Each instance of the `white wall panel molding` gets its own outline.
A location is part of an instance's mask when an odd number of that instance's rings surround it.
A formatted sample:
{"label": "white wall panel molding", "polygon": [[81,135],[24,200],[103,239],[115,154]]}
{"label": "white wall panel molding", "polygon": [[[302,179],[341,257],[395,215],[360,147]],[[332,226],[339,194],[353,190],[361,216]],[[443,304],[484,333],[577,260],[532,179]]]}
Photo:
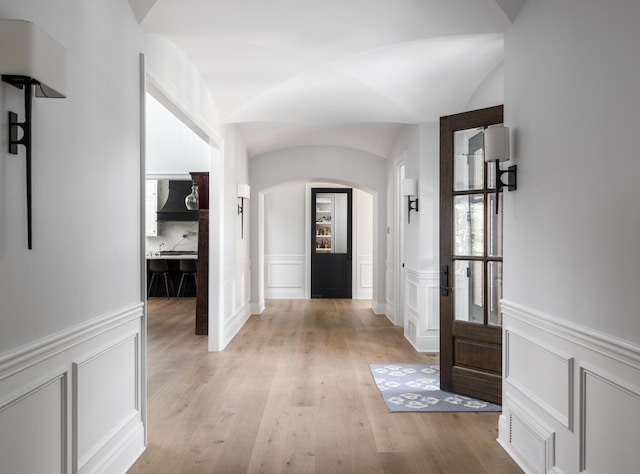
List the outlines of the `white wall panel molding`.
{"label": "white wall panel molding", "polygon": [[[39,340],[1,356],[3,370],[0,379],[0,438],[13,440],[0,446],[1,470],[7,468],[9,472],[53,472],[51,467],[61,465],[60,472],[124,472],[144,449],[145,444],[143,415],[141,411],[143,374],[141,333],[144,322],[144,305],[140,304],[93,319],[43,340]],[[2,430],[6,428],[11,431],[4,436]]]}
{"label": "white wall panel molding", "polygon": [[386,310],[385,314],[389,320],[395,324],[395,319],[398,312],[396,305],[396,301],[397,301],[395,293],[396,284],[395,261],[388,259],[385,262],[385,276],[386,288],[385,292]]}
{"label": "white wall panel molding", "polygon": [[405,267],[404,277],[405,281],[405,313],[406,317],[405,326],[405,335],[418,351],[427,352],[439,352],[439,273],[435,271],[419,271]]}
{"label": "white wall panel molding", "polygon": [[[610,472],[635,472],[640,464],[640,451],[637,444],[640,437],[640,386],[617,376],[591,364],[581,364],[580,373],[580,471],[587,473]],[[611,436],[615,432],[615,449],[611,449]]]}
{"label": "white wall panel molding", "polygon": [[[0,437],[3,441],[0,445],[1,470],[8,473],[31,472],[68,472],[68,418],[67,414],[68,398],[68,371],[61,370],[32,381],[0,399]],[[31,418],[37,422],[25,422]]]}
{"label": "white wall panel molding", "polygon": [[305,299],[305,294],[304,290],[305,284],[305,255],[265,255],[265,265],[266,269],[265,286],[265,297],[268,299]]}
{"label": "white wall panel molding", "polygon": [[143,314],[143,303],[138,303],[130,307],[95,318],[61,332],[26,345],[4,354],[0,354],[0,380],[5,378],[67,350],[89,339],[111,330],[117,327],[139,319]]}
{"label": "white wall panel molding", "polygon": [[358,255],[356,258],[356,266],[357,272],[356,271],[355,299],[369,299],[372,297],[373,279],[373,255],[370,254],[366,255]]}
{"label": "white wall panel molding", "polygon": [[[519,390],[549,413],[567,428],[573,431],[574,396],[573,392],[574,366],[574,359],[568,354],[516,330],[510,329],[505,329],[504,336],[504,380]],[[544,367],[544,371],[536,370],[537,367]],[[553,380],[552,385],[547,382]]]}
{"label": "white wall panel molding", "polygon": [[553,317],[549,315],[506,300],[502,300],[502,310],[504,314],[508,314],[512,320],[518,320],[537,327],[587,349],[631,366],[640,370],[640,347],[622,340],[560,318]]}
{"label": "white wall panel molding", "polygon": [[74,471],[88,470],[86,465],[91,462],[94,466],[100,466],[104,460],[104,452],[113,449],[110,445],[118,444],[121,433],[127,433],[141,423],[140,400],[141,387],[140,346],[139,333],[131,333],[114,340],[110,343],[73,362],[73,461]]}
{"label": "white wall panel molding", "polygon": [[[640,347],[581,326],[573,326],[570,322],[503,300],[502,309],[504,320],[504,352],[503,414],[499,427],[501,444],[507,446],[510,436],[509,413],[523,412],[527,415],[520,420],[525,431],[535,425],[542,426],[555,436],[555,463],[546,469],[558,473],[633,472],[640,463],[640,452],[635,446],[640,435]],[[522,456],[517,454],[513,446],[508,446],[507,450],[520,464]],[[539,472],[526,468],[525,472]]]}

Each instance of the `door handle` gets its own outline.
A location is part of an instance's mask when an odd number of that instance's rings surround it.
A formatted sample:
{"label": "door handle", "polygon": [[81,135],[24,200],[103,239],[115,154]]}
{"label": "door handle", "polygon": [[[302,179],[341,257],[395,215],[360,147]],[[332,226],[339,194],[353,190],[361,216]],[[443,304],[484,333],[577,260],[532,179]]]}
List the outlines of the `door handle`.
{"label": "door handle", "polygon": [[449,276],[448,265],[440,265],[440,296],[448,296],[450,291],[455,290],[449,286]]}

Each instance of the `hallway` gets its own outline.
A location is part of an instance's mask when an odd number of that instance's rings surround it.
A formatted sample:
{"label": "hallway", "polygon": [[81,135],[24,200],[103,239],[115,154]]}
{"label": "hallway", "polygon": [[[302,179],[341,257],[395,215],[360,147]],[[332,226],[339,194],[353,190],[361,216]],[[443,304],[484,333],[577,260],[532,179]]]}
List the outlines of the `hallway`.
{"label": "hallway", "polygon": [[369,371],[369,363],[437,363],[437,356],[419,353],[404,339],[401,328],[394,327],[385,316],[372,314],[369,300],[269,300],[264,314],[251,318],[223,353],[208,353],[206,337],[193,335],[194,299],[176,299],[152,298],[148,306],[148,448],[129,472],[133,473],[350,473],[449,473],[517,473],[522,472],[496,442],[498,413],[388,413]]}

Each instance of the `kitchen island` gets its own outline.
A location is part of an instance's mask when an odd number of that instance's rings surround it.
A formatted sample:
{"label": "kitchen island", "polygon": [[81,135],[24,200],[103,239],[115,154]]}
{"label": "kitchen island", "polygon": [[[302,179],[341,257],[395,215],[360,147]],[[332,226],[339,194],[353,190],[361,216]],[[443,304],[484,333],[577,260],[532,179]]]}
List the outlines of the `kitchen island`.
{"label": "kitchen island", "polygon": [[[168,273],[170,297],[176,297],[182,273],[179,268],[180,260],[185,259],[198,260],[197,252],[183,251],[164,251],[162,252],[148,252],[146,256],[147,262],[147,282],[151,282],[151,273],[149,269],[149,262],[152,260],[165,260],[169,269]],[[152,289],[147,288],[149,297],[167,297],[163,278],[156,277],[154,281]],[[196,286],[194,278],[187,277],[180,295],[180,297],[196,297]]]}

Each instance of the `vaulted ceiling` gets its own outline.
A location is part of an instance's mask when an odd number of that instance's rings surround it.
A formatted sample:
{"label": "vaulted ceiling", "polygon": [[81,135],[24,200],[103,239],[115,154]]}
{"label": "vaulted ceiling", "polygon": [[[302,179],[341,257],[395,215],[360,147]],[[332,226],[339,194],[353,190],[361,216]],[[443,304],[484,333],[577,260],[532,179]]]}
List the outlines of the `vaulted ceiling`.
{"label": "vaulted ceiling", "polygon": [[503,34],[524,0],[129,0],[145,31],[163,36],[176,44],[196,66],[208,86],[223,124],[239,124],[251,156],[281,148],[304,145],[339,145],[363,150],[386,157],[400,125],[437,121],[440,116],[461,111],[482,82],[503,61]]}

